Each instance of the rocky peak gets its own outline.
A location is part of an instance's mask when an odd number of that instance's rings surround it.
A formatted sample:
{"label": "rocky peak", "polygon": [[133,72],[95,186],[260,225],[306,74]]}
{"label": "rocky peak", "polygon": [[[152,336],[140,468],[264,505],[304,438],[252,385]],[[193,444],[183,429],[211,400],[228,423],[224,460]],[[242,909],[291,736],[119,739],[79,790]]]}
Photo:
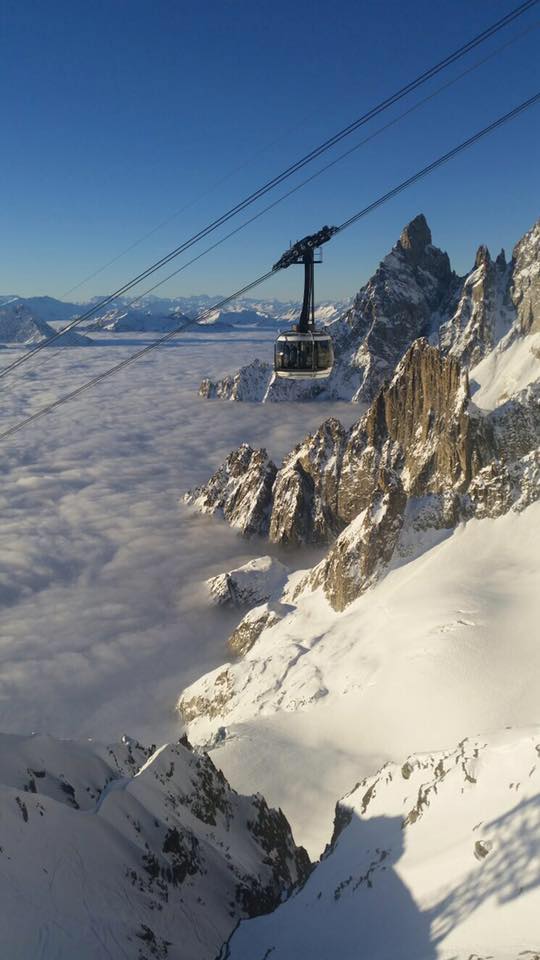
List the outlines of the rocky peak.
{"label": "rocky peak", "polygon": [[517,314],[517,326],[520,333],[528,334],[540,331],[540,218],[517,244],[514,249],[512,263],[512,278],[510,288],[510,295]]}
{"label": "rocky peak", "polygon": [[391,377],[398,362],[413,342],[423,336],[433,338],[438,332],[440,349],[469,367],[475,366],[511,331],[517,336],[540,330],[540,220],[516,245],[511,263],[507,264],[504,250],[493,260],[486,245],[479,246],[471,272],[461,279],[453,271],[447,254],[433,245],[431,232],[424,215],[420,213],[404,228],[398,241],[355,297],[352,306],[327,327],[334,341],[336,360],[331,376],[326,381],[296,382],[274,377],[270,364],[252,363],[219,382],[203,381],[200,392],[203,397],[270,402],[301,400],[349,400],[355,402],[371,402],[384,382]]}
{"label": "rocky peak", "polygon": [[502,248],[496,259],[496,264],[499,269],[506,269],[507,265],[506,257],[504,248]]}
{"label": "rocky peak", "polygon": [[447,311],[447,319],[440,325],[439,340],[442,351],[458,358],[461,364],[472,367],[482,360],[511,328],[515,318],[515,311],[508,293],[510,274],[503,249],[494,262],[486,245],[481,245],[477,251],[473,269],[463,280]]}
{"label": "rocky peak", "polygon": [[478,249],[476,254],[474,267],[476,269],[481,266],[489,266],[491,263],[491,258],[488,247],[484,245],[480,245]]}
{"label": "rocky peak", "polygon": [[408,256],[413,263],[418,264],[425,254],[426,247],[432,243],[432,235],[425,216],[421,213],[414,218],[410,223],[405,226],[399,238],[398,245]]}
{"label": "rocky peak", "polygon": [[286,545],[298,545],[302,543],[331,541],[341,528],[337,509],[338,481],[342,454],[348,432],[336,418],[328,418],[314,434],[310,435],[287,456],[277,474],[272,494],[272,508],[269,534],[272,541]]}
{"label": "rocky peak", "polygon": [[266,534],[268,530],[272,488],[276,474],[276,467],[264,449],[254,450],[249,444],[245,443],[230,454],[222,465],[205,485],[187,492],[184,497],[184,502],[193,504],[201,513],[221,515],[244,535]]}

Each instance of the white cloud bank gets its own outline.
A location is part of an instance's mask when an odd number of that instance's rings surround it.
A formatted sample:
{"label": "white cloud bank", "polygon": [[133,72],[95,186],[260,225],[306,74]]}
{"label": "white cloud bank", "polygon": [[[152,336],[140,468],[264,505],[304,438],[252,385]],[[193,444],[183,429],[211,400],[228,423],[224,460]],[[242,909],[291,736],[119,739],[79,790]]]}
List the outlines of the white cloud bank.
{"label": "white cloud bank", "polygon": [[[239,615],[210,609],[200,583],[207,577],[268,551],[267,545],[243,542],[225,525],[196,515],[177,501],[184,490],[206,479],[234,446],[243,441],[265,446],[276,459],[331,413],[350,423],[359,412],[347,404],[267,405],[205,402],[197,397],[197,386],[204,375],[219,376],[258,355],[272,353],[269,333],[186,336],[154,352],[72,404],[44,418],[1,445],[0,472],[0,729],[7,732],[46,731],[59,736],[115,738],[124,731],[155,742],[178,735],[178,721],[173,709],[180,689],[226,658],[224,642]],[[19,379],[0,381],[3,403],[0,423],[3,428],[147,343],[146,335],[109,337],[89,349],[70,349],[37,358],[26,366]],[[4,351],[1,360],[5,365],[16,353]]]}

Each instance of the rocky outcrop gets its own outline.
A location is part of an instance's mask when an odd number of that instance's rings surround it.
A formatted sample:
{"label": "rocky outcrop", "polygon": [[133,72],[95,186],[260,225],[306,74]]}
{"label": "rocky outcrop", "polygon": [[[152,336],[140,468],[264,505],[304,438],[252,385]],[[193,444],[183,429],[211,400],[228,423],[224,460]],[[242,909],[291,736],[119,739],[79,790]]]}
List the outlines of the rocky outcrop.
{"label": "rocky outcrop", "polygon": [[[64,959],[81,953],[76,944],[83,943],[85,957],[115,956],[199,960],[212,960],[240,918],[271,911],[309,873],[310,863],[304,850],[296,846],[283,812],[270,809],[261,795],[245,797],[236,793],[205,753],[193,750],[187,740],[148,751],[132,740],[108,747],[89,741],[78,744],[53,740],[49,737],[2,737],[1,741],[0,788],[2,807],[0,838],[2,916],[0,920],[0,936],[5,956],[39,956],[46,941],[46,954]],[[33,903],[32,924],[28,923],[27,903]]]}
{"label": "rocky outcrop", "polygon": [[243,535],[266,534],[269,527],[272,489],[276,474],[276,468],[264,449],[254,450],[249,444],[244,444],[239,448],[232,452],[208,483],[185,494],[184,501],[193,505],[202,513],[213,515],[220,515],[233,527],[239,530]]}
{"label": "rocky outcrop", "polygon": [[269,532],[270,541],[288,546],[311,542],[318,543],[330,542],[343,527],[339,517],[338,502],[338,490],[342,459],[346,444],[347,432],[338,420],[330,418],[312,435],[294,449],[277,473],[272,493],[272,508]]}
{"label": "rocky outcrop", "polygon": [[526,334],[540,331],[540,220],[529,230],[514,248],[510,286],[510,295],[517,314],[517,326],[520,332]]}
{"label": "rocky outcrop", "polygon": [[[381,390],[365,415],[348,431],[334,418],[325,421],[318,430],[295,448],[275,473],[273,484],[266,483],[262,497],[259,473],[250,467],[254,451],[244,446],[233,453],[206,486],[187,495],[186,499],[205,512],[212,512],[225,502],[224,514],[237,520],[237,502],[243,503],[243,512],[251,495],[259,511],[269,517],[268,532],[271,542],[296,546],[303,543],[329,543],[363,510],[371,506],[385,471],[400,477],[406,494],[415,496],[452,489],[465,490],[473,475],[492,457],[491,429],[483,417],[471,414],[467,379],[456,360],[442,355],[423,338],[413,344],[399,365],[391,382]],[[257,463],[267,462],[259,450]]]}
{"label": "rocky outcrop", "polygon": [[[54,336],[56,332],[46,321],[34,315],[24,302],[15,301],[0,308],[0,341],[26,344],[31,345],[44,342]],[[92,343],[91,339],[74,331],[69,331],[54,341],[54,346],[86,346]]]}
{"label": "rocky outcrop", "polygon": [[[228,640],[228,647],[233,656],[244,656],[253,646],[263,631],[279,622],[280,616],[265,603],[250,611],[235,629]],[[181,714],[185,713],[181,702],[179,707]]]}
{"label": "rocky outcrop", "polygon": [[512,509],[521,511],[540,498],[540,449],[537,448],[517,460],[507,464],[498,460],[493,462],[478,473],[468,491],[470,510],[464,509],[463,515],[469,514],[481,519],[485,517],[495,518],[502,515]]}
{"label": "rocky outcrop", "polygon": [[494,434],[500,459],[508,463],[520,458],[537,446],[540,441],[540,378],[494,410],[490,415],[489,419],[493,426]]}
{"label": "rocky outcrop", "polygon": [[297,595],[307,589],[315,589],[321,584],[329,601],[335,610],[342,610],[377,579],[383,567],[390,562],[402,527],[407,498],[399,478],[382,469],[378,479],[377,489],[370,501],[369,506],[358,515],[339,536],[326,557],[298,586]]}
{"label": "rocky outcrop", "polygon": [[510,329],[515,319],[515,312],[508,290],[511,269],[506,262],[504,251],[493,261],[486,246],[481,246],[477,253],[473,271],[465,278],[458,297],[456,306],[448,320],[441,325],[439,333],[439,343],[442,351],[456,358],[464,366],[471,367],[480,362]]}
{"label": "rocky outcrop", "polygon": [[[415,552],[411,542],[429,530],[449,529],[470,516],[492,516],[519,504],[526,505],[535,495],[538,468],[532,455],[540,439],[540,387],[534,383],[486,416],[471,404],[467,373],[451,353],[446,355],[422,338],[413,343],[398,366],[391,381],[381,389],[366,413],[347,431],[336,419],[330,419],[291,452],[265,488],[262,508],[260,480],[247,481],[249,470],[242,469],[241,498],[243,515],[248,515],[251,501],[265,521],[257,530],[267,532],[270,540],[285,547],[308,543],[333,544],[326,558],[295,587],[295,594],[321,586],[333,606],[339,610],[370,586],[396,555],[403,558]],[[227,463],[193,499],[195,503],[214,502],[215,478],[231,474]],[[233,464],[254,454],[242,448],[231,456]],[[246,628],[250,638],[256,634],[250,623]]]}
{"label": "rocky outcrop", "polygon": [[206,399],[216,399],[261,402],[265,395],[272,376],[272,367],[267,363],[256,359],[249,364],[243,367],[234,375],[225,377],[216,383],[207,378],[202,381],[199,390],[199,395]]}
{"label": "rocky outcrop", "polygon": [[212,698],[208,698],[203,694],[182,698],[178,703],[177,708],[183,720],[188,723],[200,715],[204,715],[212,718],[220,715],[227,706],[233,695],[233,679],[229,670],[225,669],[217,671],[213,679],[214,683]]}
{"label": "rocky outcrop", "polygon": [[290,571],[286,566],[279,561],[269,556],[265,556],[252,560],[236,569],[218,575],[209,579],[206,583],[212,602],[220,606],[244,607],[256,605],[266,601],[272,596],[281,594]]}

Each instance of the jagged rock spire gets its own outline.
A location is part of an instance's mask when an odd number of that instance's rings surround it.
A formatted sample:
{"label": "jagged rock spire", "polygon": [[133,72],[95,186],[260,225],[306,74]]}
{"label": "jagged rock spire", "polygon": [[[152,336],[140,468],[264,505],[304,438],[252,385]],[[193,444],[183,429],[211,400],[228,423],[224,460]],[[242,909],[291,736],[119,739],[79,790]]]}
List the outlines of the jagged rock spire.
{"label": "jagged rock spire", "polygon": [[489,250],[486,245],[480,245],[477,251],[474,265],[475,269],[482,265],[489,266],[491,263],[491,258]]}
{"label": "jagged rock spire", "polygon": [[401,234],[398,245],[409,254],[413,261],[417,261],[423,256],[426,247],[432,243],[432,237],[431,232],[424,214],[420,213],[408,224],[406,225]]}

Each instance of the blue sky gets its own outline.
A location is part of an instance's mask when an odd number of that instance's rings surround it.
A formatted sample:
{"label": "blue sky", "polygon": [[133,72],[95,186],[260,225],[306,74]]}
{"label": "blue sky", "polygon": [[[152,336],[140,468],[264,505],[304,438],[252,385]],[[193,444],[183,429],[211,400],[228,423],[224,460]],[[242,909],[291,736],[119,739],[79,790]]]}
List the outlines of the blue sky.
{"label": "blue sky", "polygon": [[[435,3],[424,0],[374,2],[302,0],[261,5],[245,0],[157,0],[57,1],[52,5],[4,0],[0,21],[2,105],[0,291],[59,296],[177,210],[184,212],[71,296],[76,300],[111,291],[315,145],[510,10],[511,1]],[[539,27],[484,64],[162,288],[164,295],[229,292],[265,270],[291,241],[326,224],[339,222],[414,171],[540,88]],[[369,217],[327,248],[317,287],[319,297],[349,296],[366,280],[409,219],[423,210],[432,228],[434,241],[447,250],[458,273],[470,268],[478,243],[487,243],[494,252],[511,246],[539,215],[540,110],[538,106]],[[540,19],[540,5],[487,44],[349,141],[354,142]],[[263,295],[298,296],[301,277],[290,269],[265,286]]]}

